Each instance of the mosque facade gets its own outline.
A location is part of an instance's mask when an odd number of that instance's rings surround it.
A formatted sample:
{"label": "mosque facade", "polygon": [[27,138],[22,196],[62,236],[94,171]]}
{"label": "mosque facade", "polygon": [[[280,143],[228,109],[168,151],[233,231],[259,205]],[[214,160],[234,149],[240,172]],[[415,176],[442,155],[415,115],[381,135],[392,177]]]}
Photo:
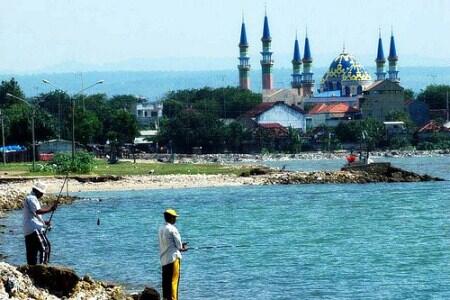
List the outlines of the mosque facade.
{"label": "mosque facade", "polygon": [[[373,83],[378,81],[389,80],[398,84],[400,80],[398,76],[397,64],[398,60],[393,33],[391,33],[389,55],[387,59],[388,65],[387,73],[385,70],[386,59],[384,55],[381,33],[378,42],[377,56],[375,60],[376,66],[375,80],[356,59],[344,49],[331,63],[327,71],[322,77],[318,91],[319,95],[328,92],[334,92],[341,97],[351,97],[362,95],[366,88],[370,87]],[[299,41],[295,37],[292,63],[291,88],[293,90],[290,94],[294,95],[294,99],[291,104],[298,104],[299,98],[310,98],[314,97],[314,90],[315,82],[312,70],[313,59],[310,47],[309,35],[305,35],[303,57],[301,57]],[[263,29],[261,59],[263,102],[264,100],[264,95],[284,94],[274,87],[273,71],[274,61],[272,58],[271,44],[272,40],[270,33],[268,17],[266,13],[264,18]],[[239,47],[239,83],[241,89],[250,89],[250,67],[248,52],[249,45],[247,39],[245,23],[243,19],[242,23]],[[268,101],[279,101],[275,98]]]}

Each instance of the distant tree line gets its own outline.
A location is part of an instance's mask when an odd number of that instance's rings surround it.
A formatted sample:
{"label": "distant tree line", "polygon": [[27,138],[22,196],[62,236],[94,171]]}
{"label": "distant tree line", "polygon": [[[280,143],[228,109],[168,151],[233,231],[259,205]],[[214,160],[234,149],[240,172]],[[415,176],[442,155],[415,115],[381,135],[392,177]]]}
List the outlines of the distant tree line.
{"label": "distant tree line", "polygon": [[[53,91],[28,99],[24,94],[16,80],[13,78],[7,81],[2,81],[0,85],[0,107],[4,119],[6,144],[14,144],[29,145],[31,141],[31,114],[35,113],[35,132],[37,141],[41,141],[56,138],[72,140],[72,102],[75,106],[74,113],[75,123],[75,140],[83,144],[95,143],[104,144],[108,139],[120,143],[132,142],[134,138],[138,133],[138,124],[134,115],[130,112],[130,108],[141,100],[133,96],[127,95],[120,95],[109,98],[104,94],[95,94],[87,96],[81,95],[76,95],[71,98],[67,93],[60,91]],[[31,106],[19,100],[7,96],[7,93],[20,97],[27,101]]]}
{"label": "distant tree line", "polygon": [[199,89],[182,90],[167,93],[162,100],[163,106],[163,118],[160,123],[160,131],[158,137],[158,142],[163,145],[169,145],[173,151],[180,153],[191,153],[193,148],[201,147],[202,151],[207,153],[222,152],[226,150],[234,152],[241,152],[241,147],[244,141],[252,139],[252,133],[235,119],[261,102],[261,95],[253,92],[232,87],[214,89],[206,87]]}

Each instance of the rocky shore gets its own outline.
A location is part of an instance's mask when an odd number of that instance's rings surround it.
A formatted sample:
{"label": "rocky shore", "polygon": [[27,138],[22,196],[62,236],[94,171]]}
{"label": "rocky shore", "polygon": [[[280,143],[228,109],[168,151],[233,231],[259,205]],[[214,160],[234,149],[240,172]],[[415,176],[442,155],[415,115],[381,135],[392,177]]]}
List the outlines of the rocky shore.
{"label": "rocky shore", "polygon": [[64,267],[40,265],[15,267],[4,262],[0,262],[0,299],[9,299],[26,300],[31,299],[54,300],[62,299],[71,300],[86,300],[90,299],[101,300],[160,300],[160,296],[158,292],[151,288],[146,288],[140,294],[129,295],[119,286],[94,280],[88,276],[81,278],[72,270]]}
{"label": "rocky shore", "polygon": [[[223,164],[240,162],[249,163],[265,161],[307,160],[320,160],[345,159],[349,152],[347,151],[324,152],[318,151],[313,152],[305,152],[293,154],[278,153],[258,154],[239,154],[235,153],[223,154],[204,154],[200,155],[190,154],[176,154],[172,155],[168,154],[140,154],[136,155],[136,159],[146,161],[157,161],[164,162],[173,161],[177,163],[223,163]],[[370,153],[371,157],[379,158],[388,157],[422,157],[445,156],[450,156],[450,149],[445,149],[443,150],[410,150],[374,151]]]}
{"label": "rocky shore", "polygon": [[[181,175],[145,175],[101,178],[97,176],[90,179],[86,177],[81,178],[75,177],[68,180],[67,189],[68,193],[88,191],[111,191],[157,189],[217,187],[252,185],[293,184],[357,183],[398,182],[418,182],[443,180],[431,176],[418,174],[393,167],[388,164],[380,168],[380,164],[374,164],[369,168],[358,168],[344,169],[340,171],[332,171],[294,172],[277,170],[264,167],[255,167],[240,175],[207,175],[203,174]],[[0,212],[21,208],[24,196],[30,189],[32,181],[16,181],[12,179],[7,183],[0,184]],[[44,205],[53,202],[63,183],[63,178],[40,178],[49,186],[48,191],[55,194],[47,194],[42,201]],[[69,203],[75,199],[71,196],[66,196],[61,199],[61,203]]]}

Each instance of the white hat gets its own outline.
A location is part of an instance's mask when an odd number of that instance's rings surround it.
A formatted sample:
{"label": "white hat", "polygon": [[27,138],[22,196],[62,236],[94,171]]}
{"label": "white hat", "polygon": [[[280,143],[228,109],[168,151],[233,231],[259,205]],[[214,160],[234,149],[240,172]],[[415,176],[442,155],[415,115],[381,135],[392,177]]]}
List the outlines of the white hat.
{"label": "white hat", "polygon": [[34,189],[35,189],[43,194],[46,192],[47,186],[47,185],[41,182],[37,182],[31,187]]}

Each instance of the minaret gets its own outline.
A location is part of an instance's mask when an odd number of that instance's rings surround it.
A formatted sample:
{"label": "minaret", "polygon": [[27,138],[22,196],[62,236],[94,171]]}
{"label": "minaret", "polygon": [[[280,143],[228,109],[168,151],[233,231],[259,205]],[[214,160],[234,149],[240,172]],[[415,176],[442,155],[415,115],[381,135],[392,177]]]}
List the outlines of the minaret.
{"label": "minaret", "polygon": [[239,47],[239,52],[240,52],[238,69],[239,71],[239,85],[241,89],[248,90],[250,89],[250,79],[249,74],[250,68],[248,52],[248,48],[249,46],[247,40],[245,23],[243,18],[242,22],[240,38]]}
{"label": "minaret", "polygon": [[261,51],[262,58],[261,62],[262,72],[262,90],[268,90],[273,89],[273,85],[272,68],[274,63],[272,59],[271,44],[272,39],[271,39],[268,22],[267,13],[264,19],[263,35],[261,39],[262,43],[262,53]]}
{"label": "minaret", "polygon": [[386,74],[384,71],[384,67],[386,60],[384,54],[381,36],[381,30],[379,33],[378,48],[376,60],[375,59],[376,65],[376,71],[377,81],[385,80]]}
{"label": "minaret", "polygon": [[301,66],[302,62],[299,47],[297,35],[296,36],[296,37],[294,45],[294,51],[292,63],[293,68],[292,79],[291,85],[293,89],[300,89],[302,84],[301,79],[302,81]]}
{"label": "minaret", "polygon": [[390,46],[389,57],[388,55],[389,68],[388,72],[389,80],[396,82],[399,82],[397,66],[398,57],[396,51],[395,43],[394,39],[393,32],[391,32]]}
{"label": "minaret", "polygon": [[307,33],[306,32],[304,51],[304,56],[302,60],[303,64],[303,68],[302,83],[303,91],[305,96],[309,96],[313,94],[314,82],[313,77],[313,73],[311,72],[313,59],[312,58],[310,49],[309,40]]}

